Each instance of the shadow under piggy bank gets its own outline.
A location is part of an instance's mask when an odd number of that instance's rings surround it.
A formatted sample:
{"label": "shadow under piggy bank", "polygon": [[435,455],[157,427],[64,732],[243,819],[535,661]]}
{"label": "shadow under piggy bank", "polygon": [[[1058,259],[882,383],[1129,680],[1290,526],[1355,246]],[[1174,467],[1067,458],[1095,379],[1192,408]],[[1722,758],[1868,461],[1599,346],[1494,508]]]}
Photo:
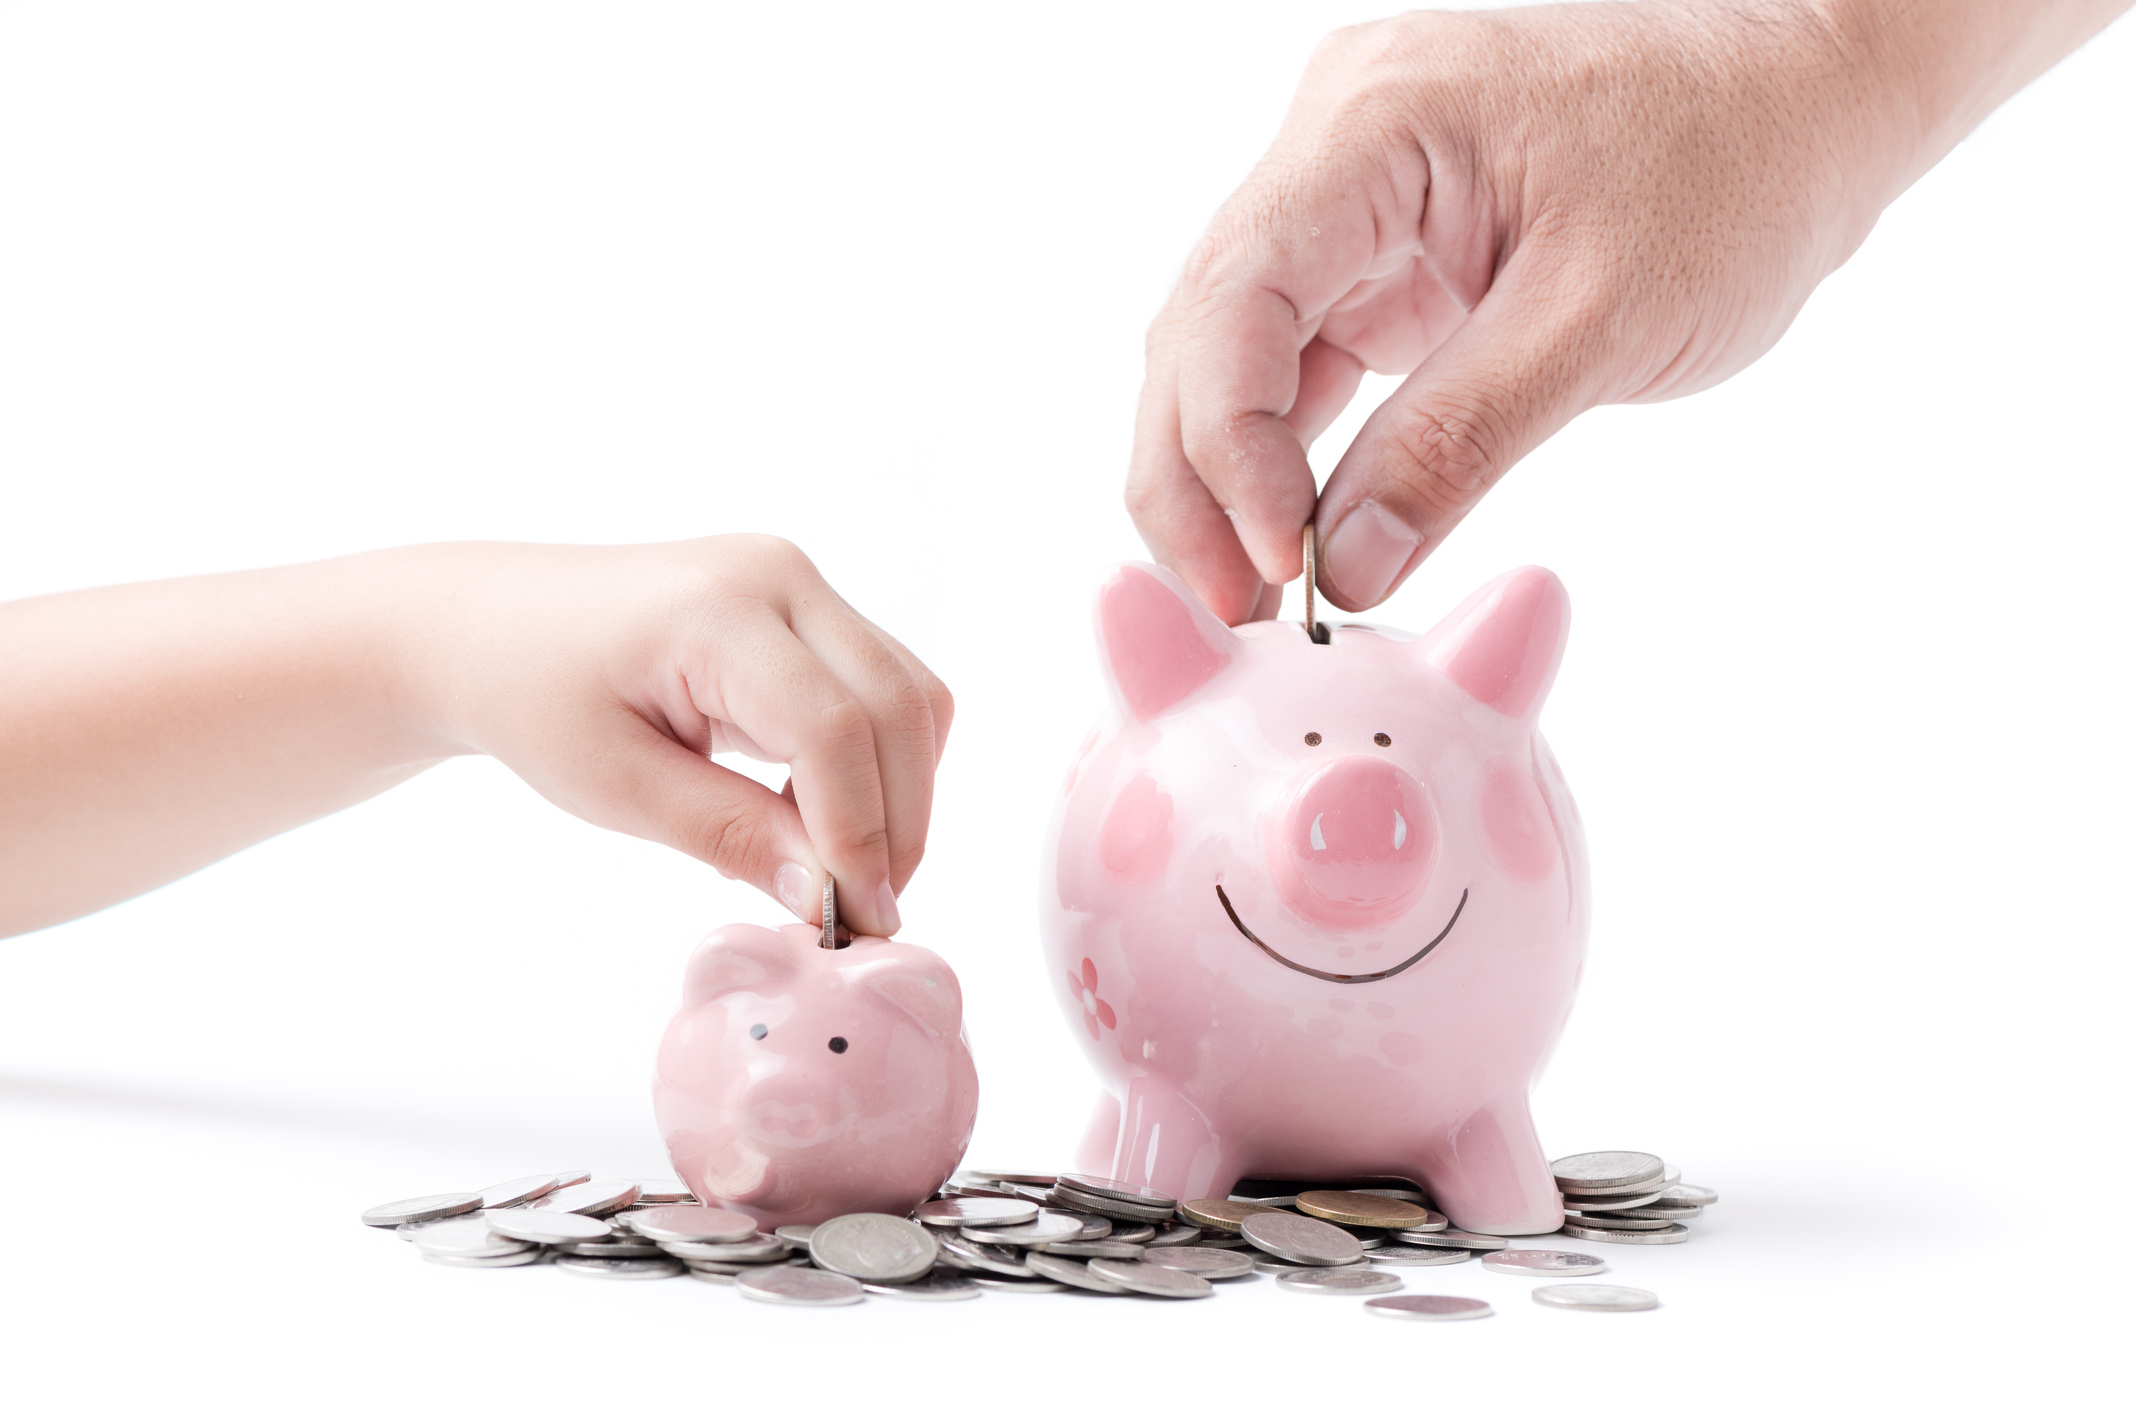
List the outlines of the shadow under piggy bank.
{"label": "shadow under piggy bank", "polygon": [[850,1212],[903,1214],[932,1195],[961,1162],[978,1110],[978,1079],[962,1030],[960,986],[945,960],[910,942],[856,936],[843,950],[823,949],[816,928],[795,924],[775,930],[753,925],[730,925],[709,935],[689,961],[683,1000],[660,1045],[654,1085],[655,1114],[675,1171],[701,1202],[751,1214],[763,1228],[816,1223]]}
{"label": "shadow under piggy bank", "polygon": [[1568,1017],[1584,957],[1590,903],[1586,855],[1576,807],[1535,722],[1561,658],[1570,608],[1552,573],[1528,567],[1489,583],[1422,639],[1352,623],[1317,644],[1294,622],[1225,627],[1169,571],[1131,563],[1100,586],[1095,623],[1113,706],[1083,746],[1054,814],[1041,881],[1041,930],[1055,991],[1106,1088],[1080,1152],[1081,1167],[1187,1199],[1225,1195],[1239,1178],[1397,1175],[1423,1184],[1455,1225],[1482,1233],[1541,1233],[1562,1223],[1558,1195],[1526,1099]]}

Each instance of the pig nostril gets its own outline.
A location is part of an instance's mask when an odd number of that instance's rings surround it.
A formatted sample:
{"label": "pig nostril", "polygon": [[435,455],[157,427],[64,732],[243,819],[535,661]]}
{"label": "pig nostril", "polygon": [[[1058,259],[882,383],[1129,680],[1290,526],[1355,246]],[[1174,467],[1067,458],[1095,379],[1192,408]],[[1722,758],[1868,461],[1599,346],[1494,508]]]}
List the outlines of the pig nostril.
{"label": "pig nostril", "polygon": [[841,1036],[835,1036],[829,1040],[829,1047],[832,1052],[838,1054],[843,1054],[849,1046],[847,1040]]}
{"label": "pig nostril", "polygon": [[765,1038],[768,1032],[768,1027],[760,1023],[752,1026],[749,1030],[750,1037],[755,1040],[761,1040]]}

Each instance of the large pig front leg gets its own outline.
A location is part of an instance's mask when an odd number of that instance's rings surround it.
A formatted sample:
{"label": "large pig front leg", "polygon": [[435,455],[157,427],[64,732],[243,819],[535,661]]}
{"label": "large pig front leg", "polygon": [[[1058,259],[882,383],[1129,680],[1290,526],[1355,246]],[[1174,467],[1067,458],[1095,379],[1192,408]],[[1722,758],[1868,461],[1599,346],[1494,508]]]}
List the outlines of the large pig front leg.
{"label": "large pig front leg", "polygon": [[1437,1204],[1456,1227],[1477,1233],[1523,1235],[1550,1232],[1563,1225],[1562,1205],[1554,1179],[1535,1132],[1525,1093],[1515,1091],[1482,1106],[1443,1139],[1436,1139],[1422,1151],[1422,1176]]}
{"label": "large pig front leg", "polygon": [[1220,1198],[1229,1194],[1243,1166],[1237,1145],[1218,1136],[1199,1112],[1167,1084],[1152,1076],[1130,1078],[1120,1117],[1120,1129],[1110,1174],[1115,1179],[1147,1186],[1178,1199]]}

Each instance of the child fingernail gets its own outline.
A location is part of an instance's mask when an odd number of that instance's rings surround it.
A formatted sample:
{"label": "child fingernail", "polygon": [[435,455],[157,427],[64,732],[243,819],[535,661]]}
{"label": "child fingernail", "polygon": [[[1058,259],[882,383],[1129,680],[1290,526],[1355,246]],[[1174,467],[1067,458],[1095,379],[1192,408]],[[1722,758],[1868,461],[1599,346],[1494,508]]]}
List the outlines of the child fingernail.
{"label": "child fingernail", "polygon": [[881,886],[877,895],[878,910],[885,925],[884,935],[894,934],[901,926],[901,918],[891,886],[886,880]]}
{"label": "child fingernail", "polygon": [[813,923],[820,918],[820,900],[811,901],[808,871],[798,863],[788,862],[781,865],[774,875],[773,896],[800,920]]}

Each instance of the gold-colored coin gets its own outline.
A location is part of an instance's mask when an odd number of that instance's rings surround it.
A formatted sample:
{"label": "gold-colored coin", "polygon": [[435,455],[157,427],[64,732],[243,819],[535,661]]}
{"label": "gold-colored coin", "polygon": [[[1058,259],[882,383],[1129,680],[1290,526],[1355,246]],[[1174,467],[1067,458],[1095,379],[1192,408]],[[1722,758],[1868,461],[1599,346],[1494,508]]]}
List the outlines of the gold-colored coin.
{"label": "gold-colored coin", "polygon": [[1438,1216],[1418,1205],[1385,1197],[1335,1190],[1312,1190],[1297,1195],[1296,1207],[1303,1213],[1338,1223],[1395,1229],[1418,1229]]}
{"label": "gold-colored coin", "polygon": [[1276,1206],[1223,1199],[1204,1199],[1185,1202],[1180,1206],[1179,1215],[1187,1221],[1211,1228],[1220,1228],[1236,1233],[1247,1218],[1255,1214],[1287,1212]]}

